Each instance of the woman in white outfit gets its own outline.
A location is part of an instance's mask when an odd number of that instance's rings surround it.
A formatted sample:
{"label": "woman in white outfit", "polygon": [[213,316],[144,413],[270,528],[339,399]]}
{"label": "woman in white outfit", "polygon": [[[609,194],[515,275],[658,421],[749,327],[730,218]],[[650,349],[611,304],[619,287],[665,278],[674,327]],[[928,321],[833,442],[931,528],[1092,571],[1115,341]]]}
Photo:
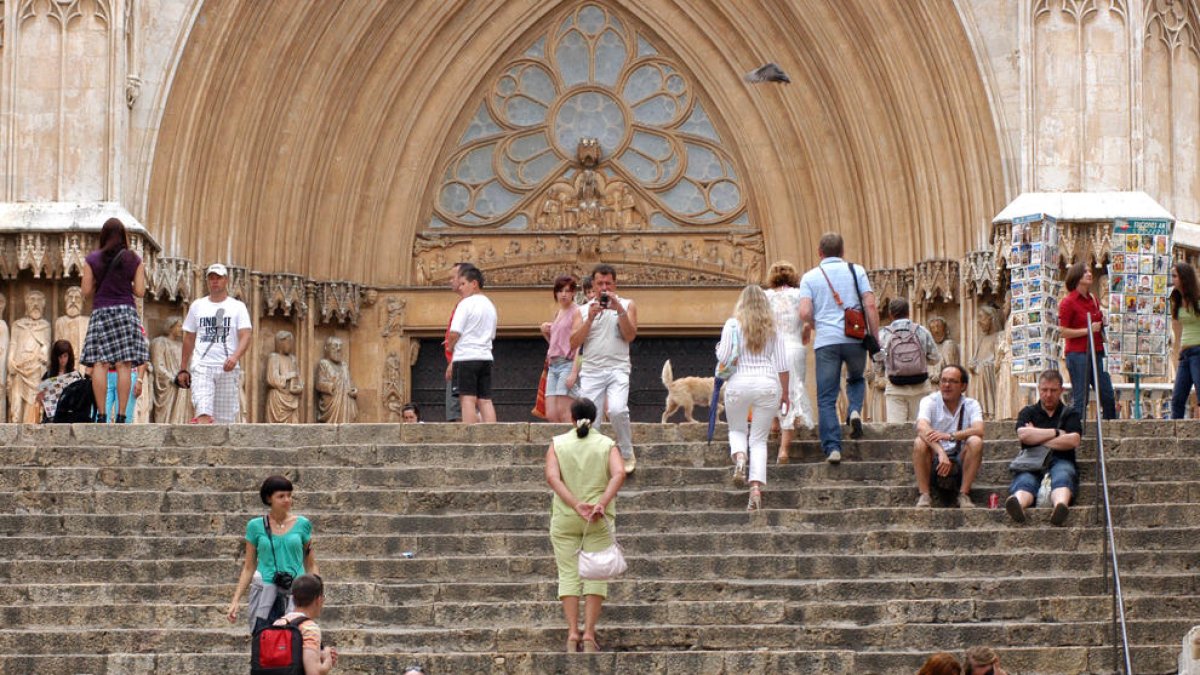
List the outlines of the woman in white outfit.
{"label": "woman in white outfit", "polygon": [[[747,509],[753,511],[762,508],[761,488],[766,483],[767,440],[774,418],[782,407],[789,407],[789,366],[784,341],[778,334],[766,293],[755,284],[744,288],[734,309],[734,316],[725,323],[716,351],[719,363],[727,364],[736,359],[736,371],[725,386],[725,408],[729,426],[729,439],[732,457],[735,461],[734,482],[740,485],[746,481],[748,451],[751,489]],[[752,414],[752,422],[746,422]]]}
{"label": "woman in white outfit", "polygon": [[805,341],[799,316],[799,276],[794,266],[788,261],[776,261],[769,269],[767,279],[769,288],[766,293],[771,305],[776,327],[783,339],[788,357],[789,369],[789,394],[792,404],[786,414],[779,414],[781,437],[777,460],[779,464],[788,464],[790,444],[793,438],[795,423],[797,419],[808,429],[814,428],[811,404],[806,387],[806,373],[807,345],[811,340],[811,335]]}

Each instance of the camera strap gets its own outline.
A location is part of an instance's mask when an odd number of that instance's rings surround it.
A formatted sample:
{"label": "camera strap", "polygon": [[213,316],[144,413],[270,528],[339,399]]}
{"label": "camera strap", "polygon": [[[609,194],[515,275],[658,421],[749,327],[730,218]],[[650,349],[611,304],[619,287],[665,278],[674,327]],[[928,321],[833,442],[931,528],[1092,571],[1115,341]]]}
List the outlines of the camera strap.
{"label": "camera strap", "polygon": [[277,574],[279,572],[278,567],[277,559],[273,542],[273,538],[270,531],[271,526],[268,515],[264,515],[264,521],[266,533],[271,547],[274,566]]}

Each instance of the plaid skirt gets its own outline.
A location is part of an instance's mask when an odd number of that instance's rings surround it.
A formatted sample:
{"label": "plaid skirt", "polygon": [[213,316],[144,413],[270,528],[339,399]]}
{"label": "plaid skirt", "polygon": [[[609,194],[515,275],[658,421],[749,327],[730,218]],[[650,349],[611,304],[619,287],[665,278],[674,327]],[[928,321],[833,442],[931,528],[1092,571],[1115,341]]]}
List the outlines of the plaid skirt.
{"label": "plaid skirt", "polygon": [[122,305],[95,309],[91,313],[80,361],[84,365],[91,366],[97,363],[111,364],[128,362],[136,366],[149,360],[148,342],[135,306]]}

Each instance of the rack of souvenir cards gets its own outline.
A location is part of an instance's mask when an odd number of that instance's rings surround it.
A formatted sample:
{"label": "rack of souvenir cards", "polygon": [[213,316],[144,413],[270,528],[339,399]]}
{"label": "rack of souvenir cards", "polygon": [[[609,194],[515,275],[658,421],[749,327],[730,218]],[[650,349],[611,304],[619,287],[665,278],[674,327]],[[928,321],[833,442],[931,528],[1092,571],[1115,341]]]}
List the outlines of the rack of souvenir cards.
{"label": "rack of souvenir cards", "polygon": [[1011,246],[1009,260],[1010,284],[1010,308],[1009,335],[1012,357],[1012,373],[1017,374],[1029,374],[1059,367],[1061,345],[1057,325],[1058,298],[1061,290],[1057,272],[1058,226],[1054,217],[1042,213],[1016,218],[1012,221]]}
{"label": "rack of souvenir cards", "polygon": [[1170,220],[1150,219],[1116,219],[1114,223],[1108,272],[1109,288],[1109,310],[1106,329],[1106,365],[1111,374],[1162,377],[1168,375],[1167,342],[1169,323],[1168,299],[1171,289],[1170,283],[1172,240],[1172,224]]}

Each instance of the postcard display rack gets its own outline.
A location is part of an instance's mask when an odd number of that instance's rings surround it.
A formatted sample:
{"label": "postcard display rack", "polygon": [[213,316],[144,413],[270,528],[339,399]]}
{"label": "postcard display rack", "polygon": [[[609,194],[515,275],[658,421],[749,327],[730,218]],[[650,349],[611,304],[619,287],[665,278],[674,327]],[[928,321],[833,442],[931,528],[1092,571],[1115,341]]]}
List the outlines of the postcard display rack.
{"label": "postcard display rack", "polygon": [[1058,279],[1057,251],[1059,234],[1056,219],[1044,213],[1017,218],[1012,221],[1011,247],[1009,253],[1010,289],[1010,309],[1009,334],[1012,356],[1012,371],[1014,375],[1035,374],[1050,368],[1057,369],[1061,360],[1061,347],[1057,317],[1058,299],[1061,293],[1061,283]]}
{"label": "postcard display rack", "polygon": [[1172,260],[1172,222],[1168,220],[1148,219],[1116,219],[1114,223],[1108,272],[1109,298],[1106,331],[1106,366],[1110,373],[1131,376],[1137,385],[1142,377],[1166,377],[1168,368],[1167,358],[1169,326],[1168,296],[1171,290],[1170,279]]}

